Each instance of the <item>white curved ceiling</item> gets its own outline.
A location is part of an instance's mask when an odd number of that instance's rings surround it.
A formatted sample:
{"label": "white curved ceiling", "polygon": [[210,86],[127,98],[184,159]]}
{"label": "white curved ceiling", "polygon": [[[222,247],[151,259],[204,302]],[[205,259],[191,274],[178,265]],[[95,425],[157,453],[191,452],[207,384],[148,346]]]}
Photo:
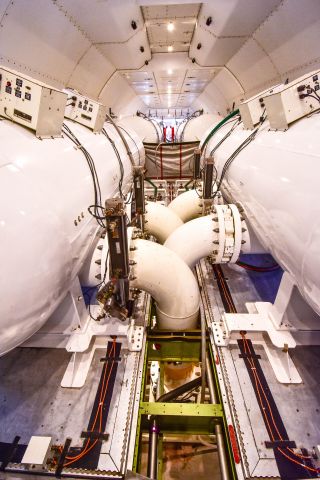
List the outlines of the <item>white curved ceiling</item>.
{"label": "white curved ceiling", "polygon": [[[192,106],[223,113],[236,102],[287,78],[292,79],[320,66],[320,58],[317,50],[320,28],[320,0],[209,0],[203,3],[186,0],[49,0],[0,0],[0,62],[57,86],[69,86],[103,102],[117,113],[127,114],[139,109],[169,107],[176,108]],[[170,32],[167,27],[171,20],[175,28]],[[207,25],[208,16],[212,18],[211,24]],[[173,51],[167,52],[170,45]]]}

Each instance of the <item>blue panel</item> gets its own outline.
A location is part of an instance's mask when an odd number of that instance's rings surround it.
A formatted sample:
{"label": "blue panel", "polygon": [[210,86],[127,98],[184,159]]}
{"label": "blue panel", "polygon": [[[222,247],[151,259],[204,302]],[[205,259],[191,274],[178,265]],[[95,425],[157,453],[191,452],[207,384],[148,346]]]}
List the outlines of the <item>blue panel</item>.
{"label": "blue panel", "polygon": [[[260,296],[262,301],[274,302],[279,286],[283,274],[283,270],[279,266],[279,268],[270,272],[259,272],[248,270],[246,270],[251,280]],[[269,267],[276,264],[276,263],[272,256],[268,254],[248,254],[240,256],[239,261],[243,262],[247,264],[259,267]]]}

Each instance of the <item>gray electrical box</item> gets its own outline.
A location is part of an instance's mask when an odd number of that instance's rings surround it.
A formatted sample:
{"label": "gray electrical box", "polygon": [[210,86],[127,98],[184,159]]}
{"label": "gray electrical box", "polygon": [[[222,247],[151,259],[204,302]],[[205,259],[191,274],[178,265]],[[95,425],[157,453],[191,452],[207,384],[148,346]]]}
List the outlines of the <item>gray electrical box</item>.
{"label": "gray electrical box", "polygon": [[280,130],[286,130],[290,123],[311,113],[320,108],[320,103],[315,97],[319,95],[320,89],[319,81],[320,77],[320,71],[318,70],[301,77],[285,85],[282,85],[280,90],[264,97],[267,115],[271,129]]}
{"label": "gray electrical box", "polygon": [[68,100],[65,112],[65,117],[73,120],[89,128],[96,133],[101,132],[106,119],[107,107],[100,103],[82,95],[75,91],[71,90],[64,90],[68,95]]}
{"label": "gray electrical box", "polygon": [[35,131],[37,137],[46,138],[61,136],[61,131],[67,97],[65,93],[46,84],[8,68],[0,67],[0,115]]}
{"label": "gray electrical box", "polygon": [[265,104],[264,99],[265,95],[272,93],[280,87],[278,85],[262,92],[241,103],[239,106],[241,117],[243,124],[246,129],[253,130],[260,121],[261,116],[262,116],[265,109]]}

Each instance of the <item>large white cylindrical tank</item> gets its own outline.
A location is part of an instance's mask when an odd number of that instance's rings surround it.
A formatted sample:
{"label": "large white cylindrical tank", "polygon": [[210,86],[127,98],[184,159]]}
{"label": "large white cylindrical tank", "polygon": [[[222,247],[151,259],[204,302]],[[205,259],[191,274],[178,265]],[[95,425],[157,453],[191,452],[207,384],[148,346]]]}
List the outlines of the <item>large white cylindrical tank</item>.
{"label": "large white cylindrical tank", "polygon": [[211,127],[218,123],[222,118],[217,114],[211,114],[203,114],[197,117],[191,119],[185,123],[183,123],[178,127],[177,136],[179,141],[189,142],[192,141],[200,141],[203,137],[206,131]]}
{"label": "large white cylindrical tank", "polygon": [[125,129],[129,128],[131,130],[135,131],[138,136],[142,142],[149,143],[158,143],[161,139],[161,132],[159,126],[155,122],[136,115],[124,117],[121,120],[117,121],[117,124]]}
{"label": "large white cylindrical tank", "polygon": [[[262,126],[255,139],[236,156],[227,172],[222,186],[222,190],[227,200],[242,202],[246,216],[261,243],[273,256],[281,266],[293,276],[302,295],[315,311],[320,315],[320,207],[319,194],[320,172],[320,116],[315,114],[291,125],[287,131],[269,131],[268,121]],[[244,129],[241,124],[224,142],[214,154],[215,162],[220,177],[222,168],[229,157],[252,132]],[[211,139],[207,149],[208,154],[231,127],[232,122],[220,129]]]}
{"label": "large white cylindrical tank", "polygon": [[[0,213],[0,263],[1,267],[0,286],[1,295],[0,314],[0,355],[22,343],[41,327],[64,298],[73,280],[81,269],[99,228],[96,221],[88,212],[88,206],[94,203],[93,182],[87,162],[83,154],[67,137],[39,140],[31,131],[4,119],[0,124],[0,190],[1,194]],[[94,134],[87,128],[71,121],[64,121],[93,158],[100,182],[102,201],[118,194],[120,174],[119,162],[111,144],[103,134]],[[112,126],[105,123],[106,129],[118,148],[124,168],[122,188],[123,194],[130,188],[132,177],[132,166],[123,143]],[[134,157],[138,160],[137,148],[132,146]],[[141,142],[138,146],[143,157],[143,148]]]}

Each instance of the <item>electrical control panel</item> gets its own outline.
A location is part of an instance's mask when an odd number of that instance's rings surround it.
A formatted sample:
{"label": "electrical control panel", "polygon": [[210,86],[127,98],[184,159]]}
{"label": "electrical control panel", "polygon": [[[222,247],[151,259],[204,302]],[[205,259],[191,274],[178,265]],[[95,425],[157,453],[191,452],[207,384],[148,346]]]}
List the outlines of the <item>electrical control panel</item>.
{"label": "electrical control panel", "polygon": [[106,119],[107,107],[100,103],[92,100],[86,97],[81,95],[77,92],[72,90],[64,90],[68,95],[68,99],[66,108],[65,113],[65,117],[73,120],[93,130],[93,132],[100,132],[102,129]]}
{"label": "electrical control panel", "polygon": [[264,100],[265,95],[278,91],[281,86],[277,85],[262,92],[241,103],[239,106],[241,117],[243,124],[246,129],[253,130],[260,120],[266,108]]}
{"label": "electrical control panel", "polygon": [[267,115],[271,129],[280,130],[286,130],[290,124],[296,120],[305,116],[320,108],[320,70],[309,73],[291,82],[282,86],[280,90],[264,97],[264,101],[266,108]]}
{"label": "electrical control panel", "polygon": [[0,115],[35,131],[37,136],[41,138],[47,138],[60,136],[63,121],[67,95],[61,91],[39,81],[18,72],[0,66]]}

